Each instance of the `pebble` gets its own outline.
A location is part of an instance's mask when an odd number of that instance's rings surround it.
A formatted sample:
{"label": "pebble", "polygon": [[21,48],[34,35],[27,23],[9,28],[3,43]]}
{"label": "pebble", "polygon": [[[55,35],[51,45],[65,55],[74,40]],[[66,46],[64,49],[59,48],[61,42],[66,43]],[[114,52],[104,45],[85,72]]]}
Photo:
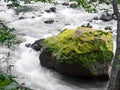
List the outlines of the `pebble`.
{"label": "pebble", "polygon": [[48,20],[44,21],[44,23],[49,24],[51,24],[55,21],[51,19],[52,20]]}

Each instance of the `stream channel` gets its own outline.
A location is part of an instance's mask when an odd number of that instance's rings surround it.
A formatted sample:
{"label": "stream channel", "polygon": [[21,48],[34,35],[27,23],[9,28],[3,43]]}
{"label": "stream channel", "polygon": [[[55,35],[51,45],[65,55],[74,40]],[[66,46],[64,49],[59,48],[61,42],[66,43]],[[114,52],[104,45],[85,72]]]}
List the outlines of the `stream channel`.
{"label": "stream channel", "polygon": [[[37,52],[32,49],[25,46],[26,43],[33,43],[35,40],[48,37],[49,36],[56,35],[60,33],[65,28],[72,28],[83,25],[84,24],[90,23],[90,26],[91,24],[93,28],[104,30],[105,26],[112,26],[110,27],[114,30],[111,31],[115,34],[116,26],[116,21],[114,20],[107,22],[105,22],[101,20],[93,20],[94,17],[100,17],[101,13],[103,13],[103,11],[99,9],[102,8],[112,10],[112,6],[108,5],[108,6],[103,4],[98,7],[96,13],[88,13],[84,11],[85,10],[79,7],[75,9],[71,8],[68,6],[64,6],[61,4],[56,5],[52,4],[38,2],[36,3],[32,2],[31,4],[24,5],[22,2],[22,5],[18,9],[8,8],[6,2],[5,4],[3,0],[0,1],[0,19],[6,24],[10,27],[13,27],[17,30],[13,32],[22,39],[22,43],[19,44],[14,46],[10,49],[9,49],[4,46],[0,46],[0,58],[5,57],[9,51],[11,56],[10,55],[9,65],[13,65],[15,67],[12,67],[11,72],[12,75],[17,76],[17,80],[20,84],[25,83],[26,86],[29,87],[34,90],[105,90],[107,83],[108,82],[97,80],[84,80],[74,79],[70,77],[64,76],[52,70],[51,70],[41,67],[39,57],[40,52]],[[0,61],[0,68],[4,71],[6,71],[7,67],[7,66],[6,62],[2,63]],[[47,9],[48,11],[51,7],[55,7],[56,8],[56,12],[46,12]],[[49,21],[50,20],[54,21],[51,23],[45,23],[45,21]],[[60,4],[66,0],[58,0]]]}

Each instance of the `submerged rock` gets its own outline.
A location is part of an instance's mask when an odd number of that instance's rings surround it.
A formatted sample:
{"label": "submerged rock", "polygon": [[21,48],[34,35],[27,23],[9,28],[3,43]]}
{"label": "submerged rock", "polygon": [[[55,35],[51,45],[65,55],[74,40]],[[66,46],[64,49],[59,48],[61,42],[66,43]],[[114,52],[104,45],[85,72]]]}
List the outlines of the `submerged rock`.
{"label": "submerged rock", "polygon": [[112,59],[113,55],[112,49],[113,47],[112,34],[108,32],[104,32],[100,30],[96,30],[91,28],[79,27],[73,30],[66,29],[57,36],[49,37],[44,40],[40,41],[40,49],[42,44],[43,50],[42,48],[41,54],[39,58],[42,66],[54,69],[61,73],[77,77],[83,78],[98,78],[107,79],[109,78],[108,73],[108,68]]}
{"label": "submerged rock", "polygon": [[81,25],[81,27],[83,27],[92,28],[92,24],[91,26],[90,23],[85,24],[87,25]]}
{"label": "submerged rock", "polygon": [[69,6],[69,2],[63,2],[62,5],[65,6]]}
{"label": "submerged rock", "polygon": [[45,12],[50,13],[51,12],[55,13],[56,11],[56,7],[50,7],[50,8],[45,10]]}
{"label": "submerged rock", "polygon": [[22,19],[25,19],[25,17],[19,17],[20,21]]}
{"label": "submerged rock", "polygon": [[76,3],[72,3],[71,5],[70,3],[70,8],[76,8],[77,6],[77,4]]}
{"label": "submerged rock", "polygon": [[49,20],[44,21],[44,23],[49,24],[55,23],[53,22],[55,21],[51,19]]}
{"label": "submerged rock", "polygon": [[6,5],[8,9],[13,9],[14,5],[13,7],[13,4],[8,4]]}
{"label": "submerged rock", "polygon": [[110,21],[114,19],[113,16],[113,14],[105,13],[104,13],[100,16],[100,20],[106,21]]}
{"label": "submerged rock", "polygon": [[32,45],[30,43],[26,43],[25,45],[26,47],[30,47]]}
{"label": "submerged rock", "polygon": [[48,10],[44,10],[48,13],[52,12],[49,10]]}
{"label": "submerged rock", "polygon": [[56,12],[56,7],[51,7],[50,10],[52,12]]}
{"label": "submerged rock", "polygon": [[97,16],[93,18],[95,20],[99,20],[99,18]]}

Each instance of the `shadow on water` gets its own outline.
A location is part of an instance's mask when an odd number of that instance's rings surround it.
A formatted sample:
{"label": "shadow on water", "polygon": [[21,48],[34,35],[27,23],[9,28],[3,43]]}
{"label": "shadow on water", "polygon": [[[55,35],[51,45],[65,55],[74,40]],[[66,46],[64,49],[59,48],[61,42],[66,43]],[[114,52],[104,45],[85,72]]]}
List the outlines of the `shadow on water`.
{"label": "shadow on water", "polygon": [[59,78],[59,83],[63,84],[61,85],[66,85],[72,87],[73,89],[71,90],[105,90],[107,85],[108,80],[94,79],[85,79],[77,78],[70,76],[61,74],[53,70],[50,70],[50,72],[54,73],[54,78]]}
{"label": "shadow on water", "polygon": [[85,79],[70,77],[72,76],[61,75],[61,80],[62,80],[68,83],[72,84],[76,86],[78,86],[82,88],[103,88],[101,87],[105,88],[107,84],[108,81],[104,80],[96,79]]}

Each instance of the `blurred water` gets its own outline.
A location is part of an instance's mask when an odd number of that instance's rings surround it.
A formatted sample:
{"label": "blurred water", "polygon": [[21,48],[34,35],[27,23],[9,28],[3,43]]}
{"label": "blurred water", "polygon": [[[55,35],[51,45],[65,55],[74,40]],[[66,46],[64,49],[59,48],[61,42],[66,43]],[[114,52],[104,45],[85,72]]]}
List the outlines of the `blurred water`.
{"label": "blurred water", "polygon": [[[64,28],[71,28],[85,24],[89,22],[93,27],[94,28],[99,29],[103,29],[107,26],[112,26],[110,27],[114,30],[113,31],[115,35],[116,25],[116,21],[113,20],[109,22],[104,22],[100,20],[93,20],[93,17],[97,16],[101,16],[100,15],[102,11],[99,10],[99,8],[103,7],[106,8],[111,8],[111,6],[101,5],[103,6],[98,7],[98,13],[92,13],[94,14],[87,13],[82,9],[80,8],[74,9],[60,5],[47,4],[41,3],[33,3],[25,6],[28,7],[32,7],[34,11],[20,12],[16,14],[15,10],[11,9],[7,9],[6,5],[7,4],[2,1],[0,1],[0,19],[4,21],[9,27],[13,27],[17,30],[13,33],[15,33],[22,38],[23,42],[19,45],[15,46],[10,50],[6,48],[0,47],[0,56],[1,58],[6,55],[9,50],[11,53],[11,58],[12,58],[9,63],[15,66],[12,69],[12,74],[18,77],[17,80],[20,83],[25,83],[25,85],[35,90],[105,90],[106,84],[108,82],[98,81],[93,80],[89,81],[77,80],[69,77],[63,76],[54,71],[41,67],[39,59],[39,56],[40,52],[36,52],[30,48],[25,47],[26,42],[27,43],[32,43],[36,40],[38,39],[47,37],[52,35],[56,35],[61,32]],[[55,8],[56,6],[56,13],[50,12],[52,13],[48,13],[44,11],[54,6]],[[46,24],[43,22],[47,20],[53,20],[55,21],[51,24]],[[1,63],[0,67],[3,69],[7,66],[6,63]],[[19,19],[20,17],[24,17],[24,19]],[[64,0],[60,1],[64,3]]]}

